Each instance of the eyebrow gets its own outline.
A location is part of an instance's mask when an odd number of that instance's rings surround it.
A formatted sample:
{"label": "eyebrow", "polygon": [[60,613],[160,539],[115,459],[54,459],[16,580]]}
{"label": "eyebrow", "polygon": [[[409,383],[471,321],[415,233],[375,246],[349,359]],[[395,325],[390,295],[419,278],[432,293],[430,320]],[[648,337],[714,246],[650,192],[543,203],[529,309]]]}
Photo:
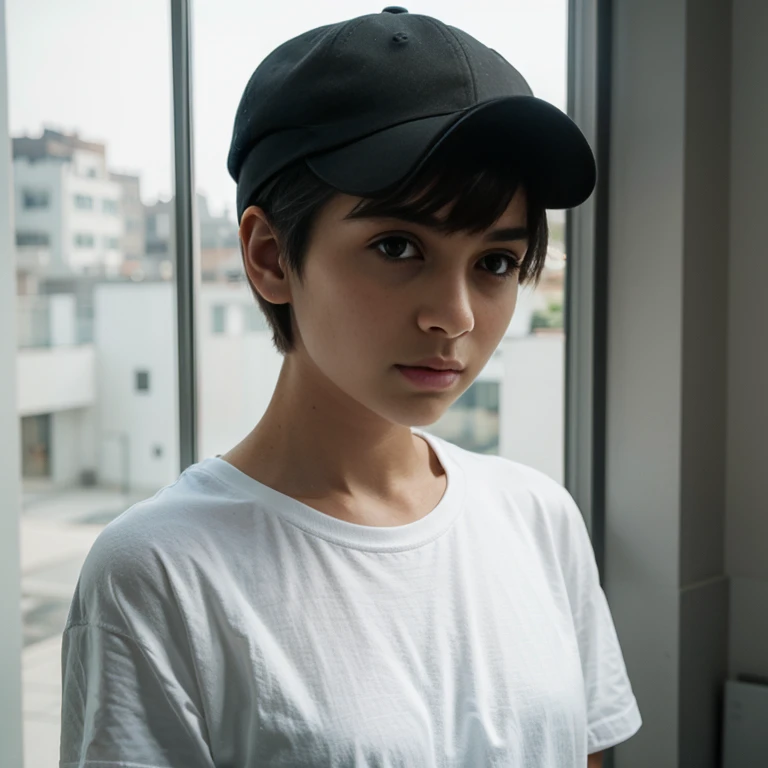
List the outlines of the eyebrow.
{"label": "eyebrow", "polygon": [[497,242],[527,239],[529,234],[527,229],[524,227],[515,227],[513,228],[505,228],[494,230],[486,234],[484,239],[489,242]]}
{"label": "eyebrow", "polygon": [[[529,232],[527,228],[523,226],[518,227],[502,228],[487,232],[483,239],[488,242],[502,242],[518,240],[527,240],[529,237]],[[358,219],[380,220],[383,219],[398,219],[423,226],[436,231],[439,231],[438,221],[433,217],[429,217],[431,222],[425,222],[419,217],[411,217],[403,213],[397,215],[389,216],[383,214],[366,216],[367,215],[348,215],[343,218],[347,219],[351,218]]]}

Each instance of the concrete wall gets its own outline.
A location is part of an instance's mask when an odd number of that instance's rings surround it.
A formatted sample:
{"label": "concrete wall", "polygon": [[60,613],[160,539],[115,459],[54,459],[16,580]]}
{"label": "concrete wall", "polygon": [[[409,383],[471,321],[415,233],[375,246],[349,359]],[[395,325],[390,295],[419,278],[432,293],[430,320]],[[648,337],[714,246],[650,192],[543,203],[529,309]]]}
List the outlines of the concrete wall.
{"label": "concrete wall", "polygon": [[614,749],[615,766],[626,768],[654,765],[713,768],[719,765],[722,700],[728,641],[728,584],[723,555],[726,473],[726,397],[728,310],[744,300],[728,292],[730,56],[730,2],[726,0],[671,0],[645,3],[614,3],[609,239],[608,395],[606,490],[606,590],[644,723],[638,735]]}
{"label": "concrete wall", "polygon": [[731,122],[731,170],[729,275],[727,473],[726,567],[731,579],[731,604],[728,670],[731,676],[746,673],[768,676],[768,474],[765,467],[768,462],[768,312],[768,271],[766,221],[768,206],[768,102],[765,97],[768,76],[768,50],[764,44],[768,30],[768,4],[754,0],[734,0],[731,38],[733,52]]}
{"label": "concrete wall", "polygon": [[0,750],[4,766],[22,766],[22,745],[23,741],[20,662],[22,645],[19,535],[19,519],[21,508],[20,460],[19,450],[20,440],[16,390],[16,337],[15,274],[11,151],[9,131],[5,0],[0,0],[0,329],[0,372],[0,448],[0,555],[0,656]]}

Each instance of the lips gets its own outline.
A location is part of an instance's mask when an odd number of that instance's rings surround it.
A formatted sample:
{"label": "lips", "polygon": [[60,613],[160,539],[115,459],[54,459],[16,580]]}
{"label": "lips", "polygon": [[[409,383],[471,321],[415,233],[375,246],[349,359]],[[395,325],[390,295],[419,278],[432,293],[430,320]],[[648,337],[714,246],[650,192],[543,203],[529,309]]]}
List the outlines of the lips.
{"label": "lips", "polygon": [[396,367],[401,373],[411,384],[423,389],[438,390],[447,388],[453,385],[460,377],[460,371],[449,369],[437,369],[427,366],[407,366],[397,365]]}
{"label": "lips", "polygon": [[436,358],[422,359],[416,363],[407,365],[403,364],[398,365],[398,367],[418,368],[427,370],[440,371],[444,371],[451,370],[457,372],[464,370],[464,365],[459,361],[454,359]]}

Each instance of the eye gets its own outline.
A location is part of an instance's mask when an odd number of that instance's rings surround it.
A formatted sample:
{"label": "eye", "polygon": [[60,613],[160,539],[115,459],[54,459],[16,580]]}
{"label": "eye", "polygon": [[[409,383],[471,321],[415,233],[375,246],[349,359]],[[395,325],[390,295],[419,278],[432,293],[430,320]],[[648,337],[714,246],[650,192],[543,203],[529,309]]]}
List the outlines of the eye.
{"label": "eye", "polygon": [[506,277],[510,276],[519,269],[520,265],[517,259],[510,254],[502,253],[492,253],[484,256],[480,261],[486,261],[490,274],[496,277]]}
{"label": "eye", "polygon": [[405,247],[410,246],[417,250],[416,244],[409,238],[402,236],[387,236],[377,241],[370,246],[386,259],[392,261],[404,261],[407,259],[401,258]]}
{"label": "eye", "polygon": [[[409,246],[419,255],[419,245],[411,238],[401,235],[389,235],[374,242],[368,247],[374,250],[387,261],[393,262],[398,261],[403,262],[411,260],[412,256],[407,256],[407,250]],[[518,260],[513,254],[506,252],[495,252],[482,256],[479,262],[486,262],[487,266],[484,271],[492,277],[502,279],[513,276],[519,269],[522,260]]]}

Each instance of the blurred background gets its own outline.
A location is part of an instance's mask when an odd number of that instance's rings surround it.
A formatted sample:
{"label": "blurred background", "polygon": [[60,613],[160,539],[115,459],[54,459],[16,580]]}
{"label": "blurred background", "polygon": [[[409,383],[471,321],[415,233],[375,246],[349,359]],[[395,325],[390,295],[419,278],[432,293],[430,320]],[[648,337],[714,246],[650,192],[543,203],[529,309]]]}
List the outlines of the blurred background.
{"label": "blurred background", "polygon": [[[758,43],[768,26],[767,4],[722,0],[656,3],[549,0],[417,0],[408,11],[439,17],[496,49],[522,72],[538,96],[571,113],[593,143],[602,167],[597,195],[577,214],[550,212],[550,248],[539,288],[522,290],[507,334],[479,378],[429,431],[470,450],[504,456],[537,467],[571,490],[586,517],[644,724],[635,738],[611,751],[606,766],[768,766],[768,573],[768,512],[764,436],[768,430],[768,356],[762,221],[768,154],[762,143],[768,115],[760,89],[768,77],[768,56]],[[276,45],[306,30],[382,8],[344,0],[320,4],[296,0],[261,6],[241,0],[99,2],[95,0],[4,0],[7,126],[0,126],[0,139],[7,143],[9,185],[0,284],[13,299],[3,371],[12,371],[0,401],[19,434],[0,450],[15,452],[13,476],[0,495],[20,572],[22,743],[26,768],[58,765],[61,633],[82,561],[102,527],[132,504],[175,480],[181,469],[178,302],[176,220],[171,8],[188,8],[192,99],[195,227],[196,459],[223,453],[249,433],[268,405],[282,362],[243,275],[235,216],[235,186],[225,167],[235,110],[250,73]],[[0,738],[0,765],[20,766],[11,750],[6,761]]]}

